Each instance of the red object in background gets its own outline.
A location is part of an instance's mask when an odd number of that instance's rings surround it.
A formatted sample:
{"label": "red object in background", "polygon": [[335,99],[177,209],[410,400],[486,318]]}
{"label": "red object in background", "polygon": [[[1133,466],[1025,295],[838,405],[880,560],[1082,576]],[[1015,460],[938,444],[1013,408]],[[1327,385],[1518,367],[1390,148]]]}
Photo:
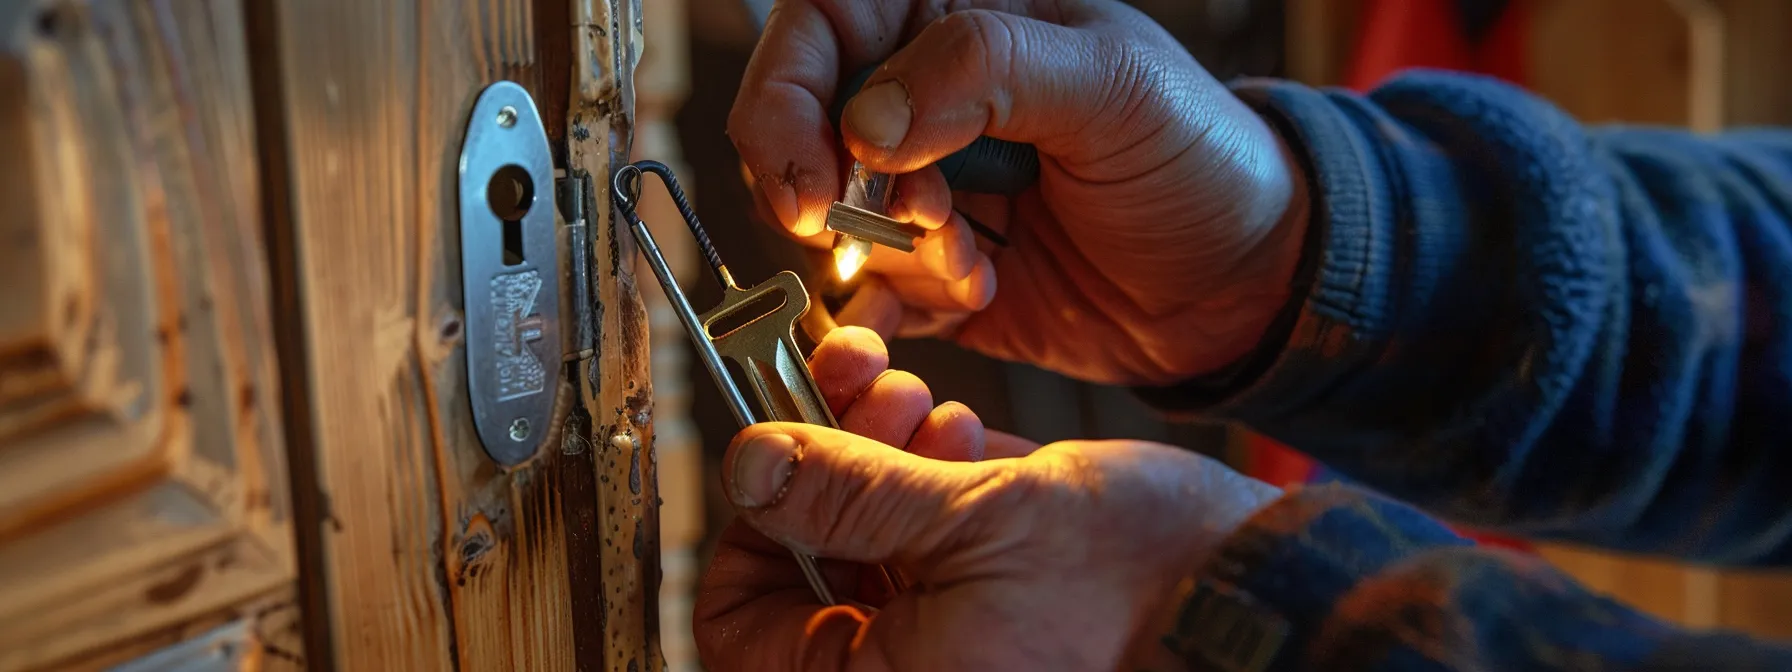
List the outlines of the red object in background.
{"label": "red object in background", "polygon": [[[1462,0],[1364,0],[1354,55],[1346,71],[1344,85],[1359,92],[1369,90],[1398,71],[1411,68],[1432,68],[1491,75],[1521,86],[1525,85],[1525,29],[1528,25],[1527,0],[1510,0],[1477,43],[1470,37],[1462,11]],[[1310,482],[1317,476],[1316,464],[1305,455],[1265,437],[1253,433],[1249,444],[1251,476],[1281,487]],[[1457,532],[1484,544],[1530,551],[1528,542],[1458,528]]]}
{"label": "red object in background", "polygon": [[1355,51],[1346,71],[1344,86],[1364,92],[1400,70],[1411,68],[1435,68],[1490,75],[1523,86],[1526,80],[1524,31],[1529,22],[1526,0],[1479,4],[1504,5],[1478,42],[1470,37],[1461,6],[1475,3],[1462,0],[1364,0]]}

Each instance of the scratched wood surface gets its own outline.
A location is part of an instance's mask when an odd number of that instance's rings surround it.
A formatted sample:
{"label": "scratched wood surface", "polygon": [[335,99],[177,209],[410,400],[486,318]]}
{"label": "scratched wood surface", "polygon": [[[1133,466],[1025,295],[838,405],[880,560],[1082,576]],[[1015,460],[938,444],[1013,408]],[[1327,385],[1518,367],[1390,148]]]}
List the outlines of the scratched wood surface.
{"label": "scratched wood surface", "polygon": [[[601,531],[602,600],[605,637],[604,669],[623,672],[664,668],[659,638],[660,533],[658,463],[651,420],[653,393],[650,374],[648,317],[637,287],[635,244],[625,225],[614,220],[614,210],[601,202],[591,210],[595,227],[597,303],[603,307],[600,318],[601,347],[593,366],[601,385],[588,385],[580,406],[592,424],[599,499],[604,518]],[[640,3],[629,0],[609,3],[575,2],[575,24],[587,28],[574,34],[574,53],[584,56],[573,61],[567,124],[568,170],[597,177],[599,198],[609,198],[602,178],[629,158],[635,129],[634,71],[641,58],[643,17]],[[594,375],[588,368],[581,378]]]}
{"label": "scratched wood surface", "polygon": [[[701,436],[690,412],[693,380],[689,338],[669,302],[644,265],[636,265],[645,282],[639,287],[649,312],[654,442],[662,501],[660,517],[662,583],[660,589],[660,640],[667,672],[697,672],[700,668],[691,627],[705,509]],[[654,0],[643,6],[644,47],[635,78],[637,109],[633,158],[658,160],[673,168],[687,197],[695,200],[699,189],[684,161],[674,117],[689,93],[690,78],[687,8],[685,0]],[[700,270],[694,242],[670,196],[656,180],[647,180],[641,197],[640,216],[649,224],[667,262],[682,284],[712,282]]]}
{"label": "scratched wood surface", "polygon": [[[643,314],[626,275],[616,273],[603,178],[594,196],[602,238],[595,246],[603,337],[597,358],[570,370],[557,394],[557,425],[532,461],[502,470],[485,455],[473,430],[466,391],[460,286],[456,162],[469,111],[480,90],[496,80],[514,80],[530,90],[556,145],[573,129],[572,168],[607,177],[614,146],[626,147],[630,130],[619,93],[632,73],[633,60],[615,61],[613,39],[631,40],[633,7],[600,0],[412,0],[380,4],[355,0],[280,1],[271,23],[277,39],[294,272],[290,279],[302,304],[303,383],[318,501],[326,514],[314,529],[329,633],[320,646],[343,669],[656,669],[652,622],[658,558]],[[537,185],[537,207],[552,207],[551,185]],[[572,324],[571,302],[561,307],[563,324]],[[571,99],[581,101],[571,122],[565,112]]]}
{"label": "scratched wood surface", "polygon": [[[0,303],[0,604],[0,670],[87,668],[98,654],[125,656],[192,631],[196,624],[243,618],[244,608],[290,609],[295,572],[267,289],[245,42],[238,4],[224,0],[127,2],[107,0],[88,3],[13,2],[0,7],[0,132],[7,178],[0,185],[0,283],[8,297]],[[279,635],[244,648],[257,659],[292,652],[285,629]]]}

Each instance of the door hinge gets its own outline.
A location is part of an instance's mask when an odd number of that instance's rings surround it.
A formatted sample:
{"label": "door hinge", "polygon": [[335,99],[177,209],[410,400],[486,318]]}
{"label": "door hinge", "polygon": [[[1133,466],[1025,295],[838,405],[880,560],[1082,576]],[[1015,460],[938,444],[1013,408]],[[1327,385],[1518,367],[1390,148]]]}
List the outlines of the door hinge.
{"label": "door hinge", "polygon": [[573,309],[573,341],[565,350],[564,361],[571,362],[588,359],[595,356],[597,324],[592,280],[595,276],[592,259],[594,241],[587,214],[595,196],[592,190],[593,182],[587,172],[579,170],[556,181],[556,200],[564,223],[567,271],[570,276],[571,305]]}

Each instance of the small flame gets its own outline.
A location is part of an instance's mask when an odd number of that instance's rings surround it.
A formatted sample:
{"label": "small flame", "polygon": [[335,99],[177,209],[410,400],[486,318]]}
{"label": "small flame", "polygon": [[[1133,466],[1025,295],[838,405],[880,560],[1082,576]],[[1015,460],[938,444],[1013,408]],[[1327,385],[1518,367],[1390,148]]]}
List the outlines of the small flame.
{"label": "small flame", "polygon": [[842,236],[833,249],[838,280],[843,282],[851,279],[868,261],[870,244],[860,239]]}

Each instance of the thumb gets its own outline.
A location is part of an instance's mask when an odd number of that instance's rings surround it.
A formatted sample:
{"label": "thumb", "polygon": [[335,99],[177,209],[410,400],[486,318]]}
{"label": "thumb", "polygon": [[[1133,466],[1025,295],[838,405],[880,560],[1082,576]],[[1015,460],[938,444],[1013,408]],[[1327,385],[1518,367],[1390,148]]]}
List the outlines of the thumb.
{"label": "thumb", "polygon": [[1035,145],[1041,153],[1074,162],[1085,158],[1090,136],[1101,137],[1108,152],[1126,139],[1111,137],[1112,128],[1096,132],[1094,126],[1119,115],[1106,113],[1126,103],[1130,70],[1139,70],[1141,59],[1129,56],[1127,43],[1113,39],[1096,30],[1064,26],[1006,13],[982,10],[954,11],[931,23],[869,78],[842,111],[843,136],[849,149],[871,169],[901,174],[922,168],[970,144],[981,135]]}
{"label": "thumb", "polygon": [[724,485],[742,520],[772,540],[811,555],[865,563],[895,563],[920,569],[934,564],[933,559],[951,551],[982,498],[966,498],[993,470],[979,465],[930,460],[869,439],[832,428],[796,423],[763,423],[738,433],[724,458]]}

